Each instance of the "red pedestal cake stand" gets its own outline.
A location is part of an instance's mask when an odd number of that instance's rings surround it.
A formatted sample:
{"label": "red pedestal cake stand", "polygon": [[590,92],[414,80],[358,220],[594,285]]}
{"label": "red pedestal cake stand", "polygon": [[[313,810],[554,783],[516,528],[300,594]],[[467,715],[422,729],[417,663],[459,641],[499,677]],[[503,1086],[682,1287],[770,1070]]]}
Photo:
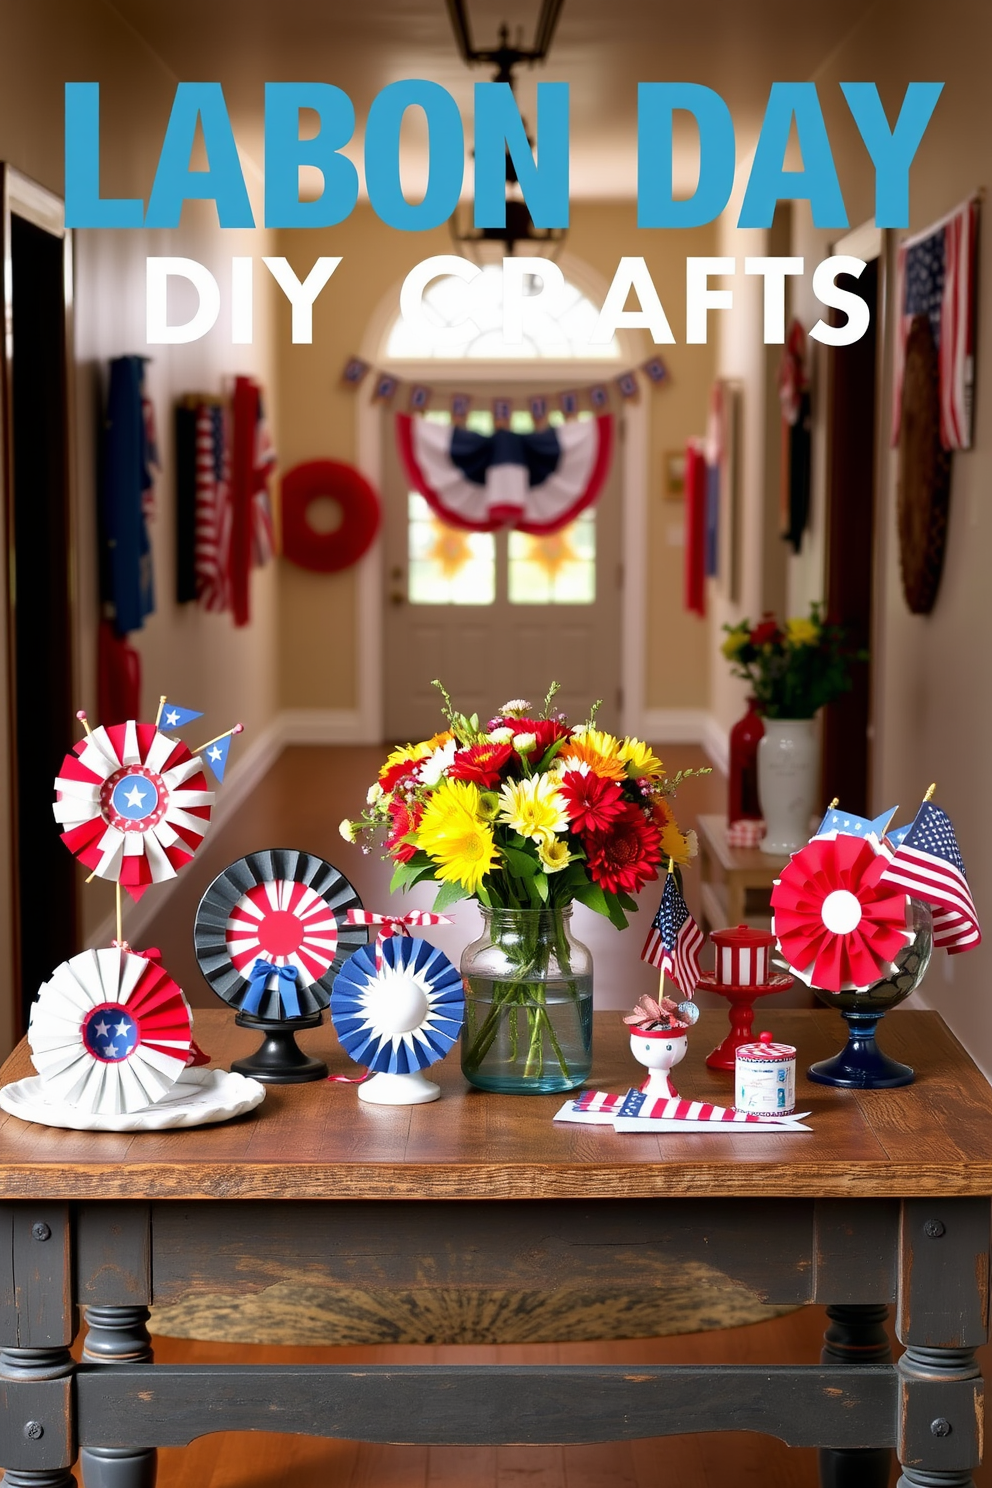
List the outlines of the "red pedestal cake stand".
{"label": "red pedestal cake stand", "polygon": [[769,972],[769,953],[775,937],[768,932],[741,926],[711,932],[710,937],[717,951],[714,975],[703,975],[698,984],[698,989],[717,993],[729,1001],[730,1031],[722,1043],[707,1057],[706,1064],[712,1068],[734,1071],[737,1047],[753,1041],[754,1002],[758,998],[787,990],[794,981],[790,975]]}

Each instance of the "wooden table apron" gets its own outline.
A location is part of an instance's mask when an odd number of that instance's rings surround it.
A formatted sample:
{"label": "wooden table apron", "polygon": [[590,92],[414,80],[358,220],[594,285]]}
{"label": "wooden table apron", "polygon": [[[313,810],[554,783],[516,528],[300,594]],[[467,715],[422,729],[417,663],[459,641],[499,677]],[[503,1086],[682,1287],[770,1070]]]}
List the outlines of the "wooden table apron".
{"label": "wooden table apron", "polygon": [[[312,1197],[248,1198],[232,1164],[230,1196],[155,1198],[135,1178],[132,1197],[93,1198],[91,1181],[68,1156],[59,1180],[44,1158],[58,1134],[78,1154],[81,1136],[46,1132],[8,1120],[0,1129],[0,1203],[0,1459],[12,1488],[65,1488],[79,1448],[89,1488],[142,1488],[154,1479],[154,1447],[182,1445],[210,1431],[258,1429],[393,1443],[580,1443],[729,1429],[767,1432],[793,1445],[833,1448],[830,1483],[884,1483],[864,1466],[895,1447],[908,1485],[968,1485],[981,1454],[982,1385],[974,1350],[987,1340],[990,1206],[984,1168],[965,1179],[967,1149],[950,1137],[944,1180],[926,1178],[931,1192],[809,1193],[817,1137],[778,1138],[795,1163],[796,1193],[714,1192],[659,1191],[654,1157],[640,1177],[620,1160],[630,1141],[615,1148],[631,1197],[617,1197],[615,1187],[583,1197],[508,1197],[456,1197]],[[769,1303],[826,1303],[834,1323],[822,1364],[806,1366],[163,1366],[150,1363],[146,1308],[191,1294],[246,1293],[288,1280],[315,1287],[573,1289],[606,1294],[678,1275],[680,1265],[700,1261]],[[966,1058],[933,1014],[903,1014],[906,1035],[956,1061],[958,1082],[987,1147],[992,1109]],[[546,1165],[609,1152],[615,1133],[548,1127]],[[37,1133],[36,1197],[26,1192],[17,1150],[23,1132]],[[897,1365],[888,1362],[877,1324],[892,1303],[903,1352]],[[817,1015],[790,1012],[776,1020],[781,1032],[822,1028]],[[622,1049],[606,1024],[606,1071],[614,1088]],[[88,1328],[82,1366],[68,1352],[83,1306]],[[472,1119],[501,1105],[471,1095],[462,1100]],[[191,1154],[210,1150],[202,1134],[178,1134]],[[353,1094],[337,1089],[341,1117],[354,1120]],[[217,1021],[213,1050],[226,1063],[225,1026]],[[723,1138],[747,1166],[747,1138]],[[848,1123],[873,1101],[846,1101]],[[692,1074],[703,1083],[704,1032]],[[880,1132],[899,1104],[877,1107]],[[86,1138],[94,1155],[111,1138]],[[921,1172],[936,1160],[921,1149]],[[2,1076],[20,1073],[16,1055]],[[333,1098],[326,1085],[308,1099]],[[832,1093],[816,1096],[826,1114]],[[367,1186],[377,1190],[367,1159]]]}

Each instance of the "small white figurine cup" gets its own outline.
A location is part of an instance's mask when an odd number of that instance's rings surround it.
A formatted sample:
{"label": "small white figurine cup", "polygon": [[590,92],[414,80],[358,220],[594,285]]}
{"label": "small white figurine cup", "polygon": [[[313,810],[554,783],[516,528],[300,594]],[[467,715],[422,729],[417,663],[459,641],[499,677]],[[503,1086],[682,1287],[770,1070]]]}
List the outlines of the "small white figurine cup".
{"label": "small white figurine cup", "polygon": [[670,1080],[670,1071],[684,1059],[687,1049],[686,1029],[649,1029],[632,1027],[630,1031],[630,1046],[634,1058],[648,1069],[648,1076],[639,1089],[655,1100],[677,1098],[678,1094]]}

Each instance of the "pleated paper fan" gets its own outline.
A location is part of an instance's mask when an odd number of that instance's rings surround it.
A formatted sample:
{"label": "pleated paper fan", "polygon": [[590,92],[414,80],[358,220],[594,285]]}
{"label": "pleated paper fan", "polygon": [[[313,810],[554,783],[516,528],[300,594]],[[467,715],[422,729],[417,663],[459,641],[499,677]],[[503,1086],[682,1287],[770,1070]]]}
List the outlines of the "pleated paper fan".
{"label": "pleated paper fan", "polygon": [[209,826],[214,793],[208,789],[200,757],[192,755],[185,744],[150,725],[130,720],[122,724],[95,728],[66,755],[55,783],[54,817],[62,828],[61,837],[77,859],[98,877],[119,882],[135,900],[152,884],[171,879],[193,857]]}
{"label": "pleated paper fan", "polygon": [[146,957],[116,947],[86,951],[59,965],[41,989],[31,1014],[28,1036],[32,1059],[48,1097],[75,1109],[102,1114],[131,1113],[154,1103],[170,1090],[185,1068],[192,1041],[192,1014],[183,992],[162,967]]}
{"label": "pleated paper fan", "polygon": [[390,937],[381,944],[382,966],[377,970],[374,946],[358,950],[340,971],[331,998],[331,1018],[340,1043],[351,1058],[374,1073],[406,1074],[421,1070],[444,1058],[457,1040],[465,1017],[464,991],[460,973],[442,952],[418,937]]}
{"label": "pleated paper fan", "polygon": [[228,866],[209,886],[198,908],[194,929],[195,952],[200,969],[214,992],[232,1007],[269,1020],[308,1016],[327,1007],[334,979],[347,956],[368,942],[368,927],[348,924],[348,910],[363,907],[352,885],[334,866],[314,855],[292,849],[271,849],[252,853]]}
{"label": "pleated paper fan", "polygon": [[888,860],[868,840],[840,834],[833,838],[817,838],[791,857],[771,891],[772,928],[781,951],[793,973],[809,985],[832,991],[866,988],[889,973],[896,956],[911,940],[908,896],[878,882]]}

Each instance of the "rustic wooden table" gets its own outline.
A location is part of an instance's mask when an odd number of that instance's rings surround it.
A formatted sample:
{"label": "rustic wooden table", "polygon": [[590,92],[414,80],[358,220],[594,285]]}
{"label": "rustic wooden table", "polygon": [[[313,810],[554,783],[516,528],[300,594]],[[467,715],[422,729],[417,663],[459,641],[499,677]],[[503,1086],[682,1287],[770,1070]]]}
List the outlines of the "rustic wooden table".
{"label": "rustic wooden table", "polygon": [[[442,1103],[398,1109],[362,1106],[349,1086],[272,1087],[258,1111],[219,1128],[125,1136],[69,1133],[0,1118],[0,1213],[4,1227],[0,1319],[0,1454],[9,1488],[68,1488],[78,1448],[88,1488],[152,1488],[156,1446],[181,1445],[211,1431],[265,1429],[385,1443],[576,1443],[746,1428],[822,1450],[822,1482],[842,1488],[884,1488],[895,1447],[907,1486],[966,1488],[980,1456],[982,1383],[973,1351],[988,1338],[992,1091],[935,1013],[901,1012],[886,1018],[882,1039],[891,1054],[916,1066],[918,1082],[895,1092],[841,1092],[797,1082],[814,1131],[805,1135],[618,1135],[608,1128],[551,1125],[560,1097],[497,1097],[468,1090],[453,1059],[440,1068]],[[151,1364],[147,1305],[188,1295],[251,1292],[288,1279],[314,1286],[628,1289],[635,1275],[645,1286],[691,1258],[772,1303],[826,1303],[831,1320],[821,1365],[779,1367],[167,1366]],[[841,1021],[827,1012],[775,1012],[775,1035],[799,1045],[800,1069],[840,1046]],[[682,1094],[728,1102],[729,1082],[702,1063],[722,1017],[706,1013],[678,1075]],[[594,1084],[623,1090],[637,1077],[617,1015],[598,1014]],[[253,1044],[222,1011],[197,1013],[197,1038],[225,1066]],[[349,1068],[326,1028],[304,1039],[340,1072]],[[892,1302],[904,1353],[892,1364],[881,1324]],[[0,1071],[3,1082],[30,1073],[23,1045]],[[81,1366],[70,1353],[81,1305],[88,1329]]]}

